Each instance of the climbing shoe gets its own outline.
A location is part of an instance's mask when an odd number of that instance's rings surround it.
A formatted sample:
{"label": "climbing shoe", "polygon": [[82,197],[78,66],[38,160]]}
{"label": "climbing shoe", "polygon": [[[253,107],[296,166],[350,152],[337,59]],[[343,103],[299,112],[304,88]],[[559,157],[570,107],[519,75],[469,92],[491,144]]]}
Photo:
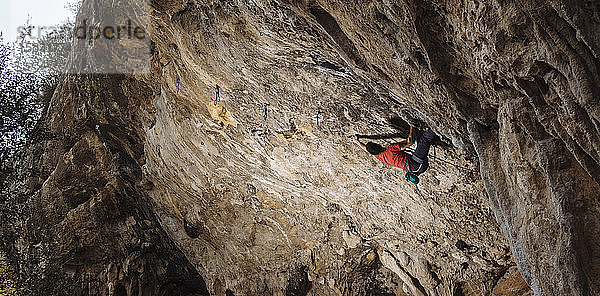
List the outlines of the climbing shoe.
{"label": "climbing shoe", "polygon": [[416,186],[418,185],[419,181],[419,180],[418,176],[412,173],[407,172],[405,175],[407,181],[408,181],[412,183]]}

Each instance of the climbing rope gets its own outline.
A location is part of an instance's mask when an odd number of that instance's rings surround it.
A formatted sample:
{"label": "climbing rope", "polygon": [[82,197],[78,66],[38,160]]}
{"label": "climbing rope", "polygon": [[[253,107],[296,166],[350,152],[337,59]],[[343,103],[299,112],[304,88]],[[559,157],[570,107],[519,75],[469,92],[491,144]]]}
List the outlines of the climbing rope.
{"label": "climbing rope", "polygon": [[[467,167],[456,164],[441,158],[438,158],[436,155],[435,145],[431,145],[434,147],[434,155],[432,156],[428,156],[429,158],[440,161],[447,164],[451,165],[457,168],[475,172],[474,171],[476,170]],[[410,149],[405,149],[405,151],[412,154],[413,152],[414,154],[414,150]]]}
{"label": "climbing rope", "polygon": [[180,85],[180,80],[178,77],[177,82],[177,93],[179,93]]}
{"label": "climbing rope", "polygon": [[440,158],[438,158],[434,156],[433,159],[438,160],[442,162],[453,166],[457,168],[467,170],[473,172],[475,172],[475,170],[471,168],[465,167],[467,166],[462,166]]}

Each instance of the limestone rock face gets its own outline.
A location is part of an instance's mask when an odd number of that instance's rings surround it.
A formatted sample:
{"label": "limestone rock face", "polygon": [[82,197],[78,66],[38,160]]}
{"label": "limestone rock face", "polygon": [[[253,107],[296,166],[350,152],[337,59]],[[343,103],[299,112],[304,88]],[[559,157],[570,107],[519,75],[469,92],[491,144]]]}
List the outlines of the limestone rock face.
{"label": "limestone rock face", "polygon": [[[598,295],[600,291],[599,203],[600,183],[600,4],[593,1],[455,1],[370,1],[156,0],[149,3],[151,14],[139,17],[148,23],[152,46],[151,75],[66,75],[55,93],[47,117],[51,137],[34,146],[23,167],[40,172],[27,178],[28,195],[21,214],[10,234],[15,243],[6,245],[8,255],[20,258],[18,272],[34,293],[112,295],[530,295]],[[445,142],[432,151],[431,168],[421,176],[419,190],[405,180],[402,170],[384,166],[354,143],[353,134],[370,135],[388,144],[406,135],[410,124],[435,130]],[[107,0],[85,1],[78,18],[91,18],[115,3]],[[79,49],[71,56],[74,64],[95,49]]]}

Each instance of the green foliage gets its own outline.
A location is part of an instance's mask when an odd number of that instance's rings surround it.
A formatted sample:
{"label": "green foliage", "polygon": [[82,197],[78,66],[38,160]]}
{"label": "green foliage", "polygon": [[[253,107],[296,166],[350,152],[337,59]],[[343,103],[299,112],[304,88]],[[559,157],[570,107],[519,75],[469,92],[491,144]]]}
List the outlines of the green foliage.
{"label": "green foliage", "polygon": [[[24,33],[16,43],[6,43],[0,33],[0,238],[0,295],[21,295],[22,289],[27,287],[23,285],[23,278],[17,277],[20,273],[18,261],[20,256],[14,244],[22,232],[19,220],[23,218],[24,203],[31,195],[33,189],[27,181],[36,175],[36,166],[27,168],[24,164],[35,158],[30,150],[41,145],[33,145],[48,134],[44,128],[43,114],[49,104],[67,63],[72,41],[73,20],[67,20],[53,31],[34,38]],[[72,11],[77,11],[79,3],[72,5]],[[35,28],[29,25],[28,29],[32,30]]]}
{"label": "green foliage", "polygon": [[28,134],[33,128],[39,118],[42,107],[38,99],[39,97],[38,84],[34,73],[29,73],[21,72],[11,63],[14,50],[11,46],[6,44],[0,38],[0,138],[0,160],[2,164],[13,155],[14,151],[22,147]]}

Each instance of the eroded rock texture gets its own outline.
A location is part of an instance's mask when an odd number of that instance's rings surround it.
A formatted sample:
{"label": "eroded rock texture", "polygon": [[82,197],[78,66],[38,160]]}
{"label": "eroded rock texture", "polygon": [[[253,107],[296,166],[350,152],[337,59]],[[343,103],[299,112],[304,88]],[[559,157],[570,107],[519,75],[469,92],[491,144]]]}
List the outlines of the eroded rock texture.
{"label": "eroded rock texture", "polygon": [[[29,179],[30,194],[21,220],[15,225],[16,241],[5,248],[20,259],[19,272],[35,292],[116,295],[510,295],[590,295],[600,294],[599,250],[600,112],[599,102],[600,4],[594,1],[400,1],[250,1],[152,0],[150,15],[140,16],[148,23],[153,44],[152,74],[127,76],[67,75],[55,94],[48,115],[49,130],[57,137],[40,143],[26,163],[42,173]],[[435,129],[449,145],[438,146],[430,170],[423,175],[419,192],[404,181],[402,171],[383,166],[354,144],[349,135],[405,135],[408,124]],[[78,17],[92,17],[117,4],[111,1],[86,1]],[[93,51],[92,47],[74,53],[73,62]],[[215,86],[219,85],[220,97],[215,101]]]}

